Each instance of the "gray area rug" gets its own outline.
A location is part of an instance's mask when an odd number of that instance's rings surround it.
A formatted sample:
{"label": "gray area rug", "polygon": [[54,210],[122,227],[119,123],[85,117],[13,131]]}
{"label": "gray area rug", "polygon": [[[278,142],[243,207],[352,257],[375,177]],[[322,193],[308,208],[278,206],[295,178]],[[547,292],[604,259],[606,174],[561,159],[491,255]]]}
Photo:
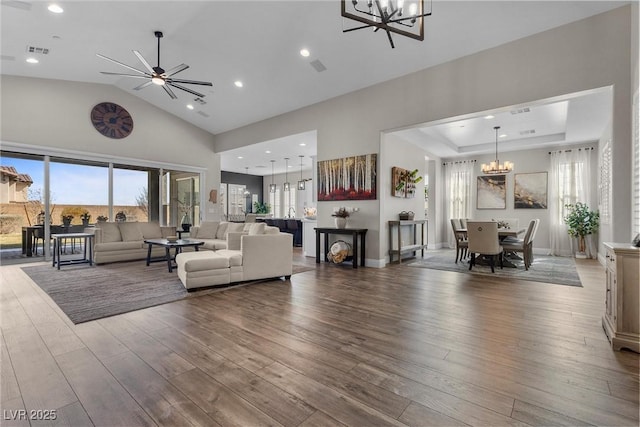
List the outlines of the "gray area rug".
{"label": "gray area rug", "polygon": [[[200,296],[239,286],[255,283],[260,281],[245,282],[224,287],[209,288],[188,292],[181,283],[176,272],[168,273],[166,263],[151,264],[148,268],[143,260],[130,262],[107,264],[98,266],[80,265],[63,266],[60,271],[48,265],[20,267],[35,283],[49,295],[74,324],[81,323],[187,298]],[[293,274],[315,269],[312,267],[293,265]]]}
{"label": "gray area rug", "polygon": [[441,270],[495,277],[499,278],[524,280],[572,286],[582,286],[573,258],[535,255],[533,263],[529,270],[525,269],[522,261],[511,260],[518,267],[500,269],[499,264],[495,269],[495,273],[492,273],[488,265],[476,265],[470,272],[468,260],[459,261],[455,264],[455,250],[426,251],[424,258],[406,262],[408,266]]}

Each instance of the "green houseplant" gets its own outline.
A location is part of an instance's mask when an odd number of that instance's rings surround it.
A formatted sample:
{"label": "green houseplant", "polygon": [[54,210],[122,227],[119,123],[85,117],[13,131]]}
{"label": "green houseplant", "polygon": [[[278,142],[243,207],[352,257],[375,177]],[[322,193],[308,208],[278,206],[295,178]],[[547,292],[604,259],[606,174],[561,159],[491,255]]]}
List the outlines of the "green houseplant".
{"label": "green houseplant", "polygon": [[578,241],[578,254],[584,256],[586,247],[585,236],[595,233],[599,227],[599,212],[591,210],[586,204],[579,202],[565,205],[569,213],[563,218],[568,227],[568,234],[572,237],[576,237]]}
{"label": "green houseplant", "polygon": [[256,201],[253,205],[254,212],[252,213],[259,214],[268,214],[271,208],[269,204],[267,203],[261,203]]}

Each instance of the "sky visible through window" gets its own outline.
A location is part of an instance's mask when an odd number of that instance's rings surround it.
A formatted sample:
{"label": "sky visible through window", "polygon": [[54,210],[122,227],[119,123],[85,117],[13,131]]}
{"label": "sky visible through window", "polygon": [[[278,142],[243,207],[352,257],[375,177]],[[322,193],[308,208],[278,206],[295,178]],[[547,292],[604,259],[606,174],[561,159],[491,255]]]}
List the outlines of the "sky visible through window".
{"label": "sky visible through window", "polygon": [[[108,167],[100,167],[51,162],[50,167],[52,202],[57,204],[72,205],[108,205]],[[136,198],[147,185],[147,174],[141,171],[121,169],[114,169],[114,205],[137,206]],[[32,160],[4,157],[0,157],[0,165],[5,166],[12,166],[20,173],[29,175],[34,182],[31,186],[30,190],[44,192],[44,162]]]}

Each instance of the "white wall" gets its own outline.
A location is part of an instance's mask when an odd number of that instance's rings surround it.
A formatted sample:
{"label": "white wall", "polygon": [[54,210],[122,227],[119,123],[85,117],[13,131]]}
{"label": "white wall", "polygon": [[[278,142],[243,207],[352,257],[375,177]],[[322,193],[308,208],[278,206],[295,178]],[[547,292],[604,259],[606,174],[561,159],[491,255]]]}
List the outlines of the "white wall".
{"label": "white wall", "polygon": [[[380,132],[421,123],[528,102],[605,86],[614,85],[614,108],[613,129],[614,139],[613,162],[621,166],[614,171],[613,181],[618,190],[613,201],[616,217],[612,231],[613,240],[627,241],[630,233],[630,214],[631,100],[631,6],[625,6],[609,12],[553,29],[320,103],[218,135],[214,138],[217,150],[226,150],[288,135],[316,129],[318,137],[318,161],[380,152]],[[380,200],[354,202],[361,210],[356,226],[369,228],[367,235],[367,258],[383,262],[387,248],[382,240]],[[318,226],[332,226],[331,209],[341,203],[322,202],[318,204]],[[382,183],[387,170],[378,169],[378,181]],[[384,194],[385,188],[378,186],[378,194]]]}
{"label": "white wall", "polygon": [[[219,157],[214,153],[212,135],[111,85],[80,83],[66,81],[28,78],[2,75],[0,79],[2,90],[1,106],[2,142],[23,144],[67,150],[72,153],[84,153],[97,154],[106,157],[136,159],[147,164],[151,162],[206,169],[203,193],[203,215],[215,215],[217,208],[207,201],[209,190],[220,188]],[[90,122],[90,110],[98,103],[108,101],[121,105],[130,113],[134,121],[133,133],[122,139],[110,139],[98,133]]]}

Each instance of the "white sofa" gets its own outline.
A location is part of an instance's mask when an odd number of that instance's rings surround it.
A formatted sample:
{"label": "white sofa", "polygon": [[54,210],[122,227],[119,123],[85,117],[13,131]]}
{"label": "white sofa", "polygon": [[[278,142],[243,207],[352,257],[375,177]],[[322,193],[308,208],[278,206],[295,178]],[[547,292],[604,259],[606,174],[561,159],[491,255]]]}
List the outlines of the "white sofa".
{"label": "white sofa", "polygon": [[245,231],[251,224],[212,221],[203,221],[200,225],[191,227],[188,238],[205,242],[199,249],[200,250],[206,249],[213,250],[227,249],[227,237],[228,233],[239,233]]}
{"label": "white sofa", "polygon": [[202,251],[184,252],[177,255],[176,260],[178,276],[185,287],[189,290],[202,287],[207,287],[251,280],[282,277],[287,279],[292,275],[293,235],[286,233],[281,233],[277,227],[270,227],[263,223],[254,223],[247,227],[248,231],[227,233],[227,242],[228,248],[214,251]]}
{"label": "white sofa", "polygon": [[[161,226],[156,222],[105,222],[84,230],[94,234],[93,250],[94,262],[100,264],[113,262],[146,259],[148,251],[148,245],[144,243],[144,239],[159,238],[176,235],[176,227]],[[165,256],[165,249],[155,245],[152,249],[152,257]]]}

